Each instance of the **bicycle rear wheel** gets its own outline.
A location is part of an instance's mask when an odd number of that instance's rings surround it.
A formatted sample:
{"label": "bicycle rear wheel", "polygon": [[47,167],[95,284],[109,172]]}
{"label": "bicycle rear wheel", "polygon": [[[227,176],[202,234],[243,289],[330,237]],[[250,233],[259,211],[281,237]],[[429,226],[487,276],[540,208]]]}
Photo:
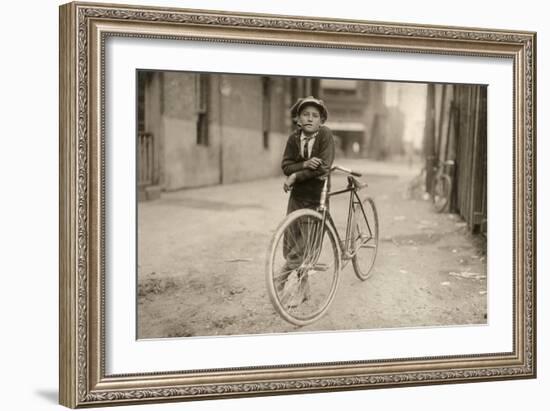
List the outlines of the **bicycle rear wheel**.
{"label": "bicycle rear wheel", "polygon": [[266,277],[268,293],[276,311],[287,321],[296,325],[307,325],[317,320],[325,314],[335,295],[339,278],[340,263],[338,243],[332,226],[324,222],[321,214],[311,209],[301,209],[290,213],[278,227],[272,239],[266,263]]}
{"label": "bicycle rear wheel", "polygon": [[434,209],[438,212],[442,212],[446,208],[448,204],[450,199],[452,182],[450,176],[443,174],[441,174],[435,177],[433,192],[433,201]]}
{"label": "bicycle rear wheel", "polygon": [[353,256],[352,261],[355,274],[359,279],[363,281],[369,278],[373,274],[372,269],[376,258],[379,239],[379,227],[378,216],[375,204],[372,198],[366,198],[362,204],[362,208],[357,204],[355,208],[354,218],[352,230],[352,235],[351,252]]}

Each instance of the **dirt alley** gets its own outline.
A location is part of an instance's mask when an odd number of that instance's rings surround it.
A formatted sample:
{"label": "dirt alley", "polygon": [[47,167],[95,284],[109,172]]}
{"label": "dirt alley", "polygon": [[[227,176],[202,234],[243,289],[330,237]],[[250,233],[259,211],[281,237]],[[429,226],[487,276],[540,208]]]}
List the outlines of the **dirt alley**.
{"label": "dirt alley", "polygon": [[[270,333],[277,332],[364,329],[475,324],[486,324],[487,289],[485,243],[484,237],[470,235],[464,222],[457,215],[433,213],[429,202],[419,198],[407,199],[407,185],[417,171],[400,164],[376,163],[364,160],[336,160],[340,164],[361,171],[370,186],[362,193],[376,199],[380,223],[380,244],[373,277],[362,283],[355,277],[351,264],[344,268],[336,296],[327,314],[317,322],[305,327],[292,326],[277,315],[268,298],[265,282],[265,259],[271,236],[285,214],[287,198],[282,189],[283,177],[166,193],[158,200],[138,203],[138,338],[179,337]],[[348,199],[346,195],[332,198],[331,211],[339,228],[344,227]],[[333,178],[333,188],[345,185],[345,179],[341,176]]]}

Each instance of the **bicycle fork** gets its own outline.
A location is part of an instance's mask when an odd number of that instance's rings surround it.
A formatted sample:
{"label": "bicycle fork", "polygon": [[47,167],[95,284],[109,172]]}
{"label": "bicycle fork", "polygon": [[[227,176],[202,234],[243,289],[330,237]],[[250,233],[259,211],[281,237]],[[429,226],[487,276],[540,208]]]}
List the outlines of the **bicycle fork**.
{"label": "bicycle fork", "polygon": [[320,198],[320,204],[318,208],[318,212],[322,215],[322,219],[319,225],[318,227],[313,226],[312,230],[313,232],[311,244],[313,253],[311,253],[312,258],[307,263],[310,267],[314,267],[317,263],[320,257],[321,252],[323,247],[324,237],[327,221],[327,204],[328,192],[329,178],[328,176],[324,179],[324,183]]}
{"label": "bicycle fork", "polygon": [[348,215],[346,229],[345,239],[341,241],[342,253],[342,260],[350,260],[355,256],[350,252],[352,248],[352,243],[353,231],[355,226],[356,218],[355,214],[357,204],[361,208],[361,204],[354,191],[352,190],[350,193],[350,197],[348,211]]}

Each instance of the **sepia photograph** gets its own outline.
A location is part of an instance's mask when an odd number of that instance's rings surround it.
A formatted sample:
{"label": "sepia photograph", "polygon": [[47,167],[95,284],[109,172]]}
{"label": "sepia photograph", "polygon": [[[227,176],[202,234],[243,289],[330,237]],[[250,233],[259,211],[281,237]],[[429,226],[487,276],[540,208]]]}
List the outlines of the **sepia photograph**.
{"label": "sepia photograph", "polygon": [[59,309],[59,403],[72,407],[206,400],[375,389],[383,396],[386,388],[446,385],[443,405],[453,384],[537,378],[536,117],[537,33],[513,24],[483,28],[470,19],[451,21],[423,16],[401,23],[343,18],[336,13],[296,15],[249,12],[75,2],[59,7]]}
{"label": "sepia photograph", "polygon": [[482,84],[454,84],[174,71],[137,70],[136,206],[137,210],[137,339],[242,335],[476,325],[487,325],[487,86]]}

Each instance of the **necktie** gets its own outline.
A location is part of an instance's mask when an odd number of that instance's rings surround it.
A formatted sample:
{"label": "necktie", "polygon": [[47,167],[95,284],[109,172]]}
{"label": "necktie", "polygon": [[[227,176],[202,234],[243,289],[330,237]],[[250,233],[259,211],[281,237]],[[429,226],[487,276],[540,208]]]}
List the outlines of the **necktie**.
{"label": "necktie", "polygon": [[304,158],[307,159],[309,158],[309,142],[311,139],[311,137],[304,139]]}

